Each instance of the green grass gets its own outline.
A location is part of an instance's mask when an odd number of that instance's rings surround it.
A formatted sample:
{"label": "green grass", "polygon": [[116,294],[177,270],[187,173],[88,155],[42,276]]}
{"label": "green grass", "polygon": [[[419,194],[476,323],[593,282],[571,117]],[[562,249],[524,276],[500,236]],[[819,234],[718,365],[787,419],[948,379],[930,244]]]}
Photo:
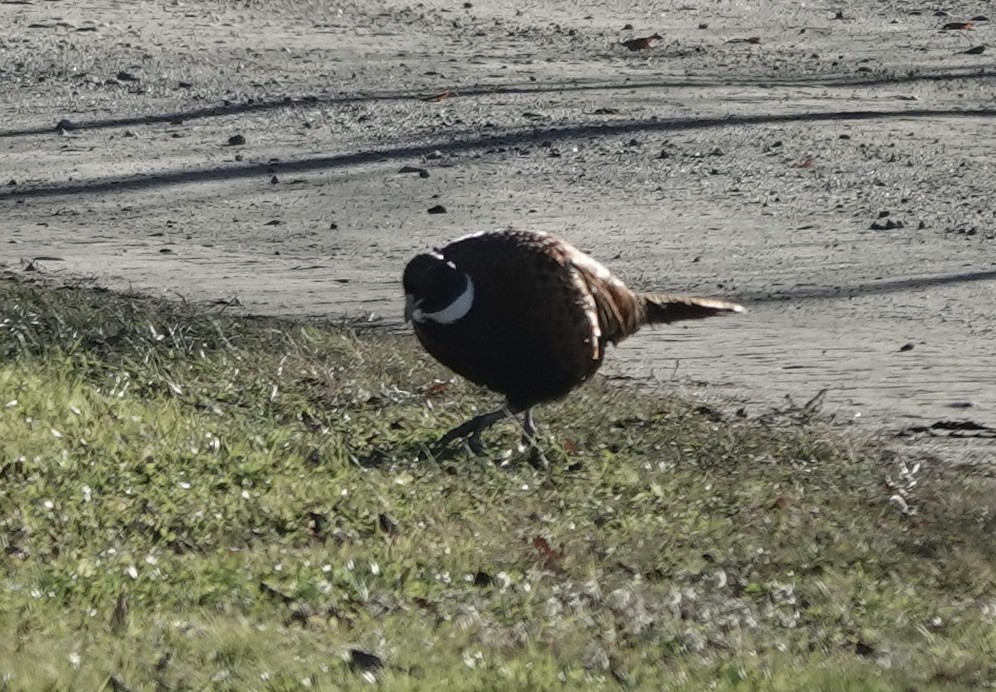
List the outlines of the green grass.
{"label": "green grass", "polygon": [[[986,479],[961,478],[940,468],[909,469],[872,445],[840,439],[819,425],[730,417],[659,394],[651,396],[594,382],[561,404],[539,410],[549,469],[536,471],[513,447],[517,435],[509,423],[488,434],[489,456],[433,457],[429,446],[444,430],[496,402],[494,397],[455,380],[420,351],[413,339],[324,324],[253,319],[82,288],[47,288],[7,278],[0,290],[0,689],[335,689],[348,688],[509,690],[570,688],[884,690],[996,687],[996,495]],[[903,493],[911,511],[904,514],[890,496]]]}

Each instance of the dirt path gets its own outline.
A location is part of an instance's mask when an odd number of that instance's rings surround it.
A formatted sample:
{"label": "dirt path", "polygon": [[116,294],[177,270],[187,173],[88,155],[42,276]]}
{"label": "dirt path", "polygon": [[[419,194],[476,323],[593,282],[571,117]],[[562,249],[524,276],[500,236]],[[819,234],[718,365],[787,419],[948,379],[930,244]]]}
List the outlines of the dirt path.
{"label": "dirt path", "polygon": [[[735,297],[750,305],[750,316],[646,333],[613,352],[608,374],[653,377],[762,410],[829,389],[823,410],[842,422],[892,430],[953,420],[996,427],[996,140],[993,136],[996,48],[968,55],[964,51],[993,43],[994,24],[977,18],[972,30],[941,30],[945,23],[970,20],[984,9],[965,2],[946,8],[947,17],[913,2],[849,2],[785,12],[785,3],[584,3],[510,3],[378,2],[104,3],[63,1],[0,5],[0,114],[0,263],[12,268],[96,276],[102,283],[207,300],[238,300],[250,312],[371,315],[389,325],[399,322],[399,272],[412,251],[466,232],[511,225],[558,232],[603,260],[634,286]],[[996,441],[976,438],[945,443],[943,455],[968,462],[991,462]],[[650,51],[627,51],[618,41],[658,31],[665,39]],[[423,167],[429,176],[398,172],[403,166]],[[447,214],[426,213],[440,203]]]}

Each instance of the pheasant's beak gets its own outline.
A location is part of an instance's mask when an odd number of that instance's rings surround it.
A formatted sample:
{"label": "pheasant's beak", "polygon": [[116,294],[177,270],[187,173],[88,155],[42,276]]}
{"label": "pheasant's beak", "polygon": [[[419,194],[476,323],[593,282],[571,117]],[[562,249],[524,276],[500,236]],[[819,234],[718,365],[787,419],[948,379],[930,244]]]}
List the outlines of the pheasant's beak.
{"label": "pheasant's beak", "polygon": [[406,294],[405,297],[404,318],[404,322],[407,323],[411,321],[413,311],[416,307],[414,297],[410,294]]}

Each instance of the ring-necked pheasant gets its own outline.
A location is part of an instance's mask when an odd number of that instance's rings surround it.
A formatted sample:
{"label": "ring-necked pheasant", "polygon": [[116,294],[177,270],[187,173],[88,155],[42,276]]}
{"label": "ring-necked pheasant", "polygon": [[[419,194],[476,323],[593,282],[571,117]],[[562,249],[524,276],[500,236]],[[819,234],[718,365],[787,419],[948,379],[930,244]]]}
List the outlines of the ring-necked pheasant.
{"label": "ring-necked pheasant", "polygon": [[591,377],[601,367],[607,343],[617,344],[647,324],[667,323],[745,311],[740,305],[715,299],[632,292],[604,266],[560,238],[546,233],[515,230],[480,232],[453,241],[441,249],[415,256],[404,269],[405,321],[412,321],[415,333],[426,351],[442,364],[468,380],[506,396],[505,406],[471,420],[442,436],[441,445],[470,435],[472,448],[478,449],[480,432],[508,415],[523,413],[524,440],[532,442],[535,430],[531,409],[537,404],[560,399]]}

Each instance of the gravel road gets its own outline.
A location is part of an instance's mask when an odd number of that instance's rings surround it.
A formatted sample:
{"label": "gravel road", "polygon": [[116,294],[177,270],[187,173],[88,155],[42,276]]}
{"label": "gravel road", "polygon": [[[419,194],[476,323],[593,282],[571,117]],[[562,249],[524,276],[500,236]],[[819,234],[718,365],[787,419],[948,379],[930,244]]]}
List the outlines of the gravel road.
{"label": "gravel road", "polygon": [[[559,233],[603,261],[634,287],[723,296],[748,304],[748,316],[646,331],[610,354],[607,375],[654,379],[708,400],[758,413],[827,391],[822,413],[865,432],[927,428],[913,437],[922,449],[959,463],[990,464],[996,459],[996,66],[991,4],[924,5],[912,2],[565,2],[391,2],[121,2],[7,0],[0,7],[0,221],[1,265],[10,270],[95,277],[100,283],[197,300],[234,302],[249,312],[359,317],[400,326],[400,271],[412,252],[468,232],[510,225]],[[620,42],[656,33],[663,38],[646,50],[629,50]]]}

